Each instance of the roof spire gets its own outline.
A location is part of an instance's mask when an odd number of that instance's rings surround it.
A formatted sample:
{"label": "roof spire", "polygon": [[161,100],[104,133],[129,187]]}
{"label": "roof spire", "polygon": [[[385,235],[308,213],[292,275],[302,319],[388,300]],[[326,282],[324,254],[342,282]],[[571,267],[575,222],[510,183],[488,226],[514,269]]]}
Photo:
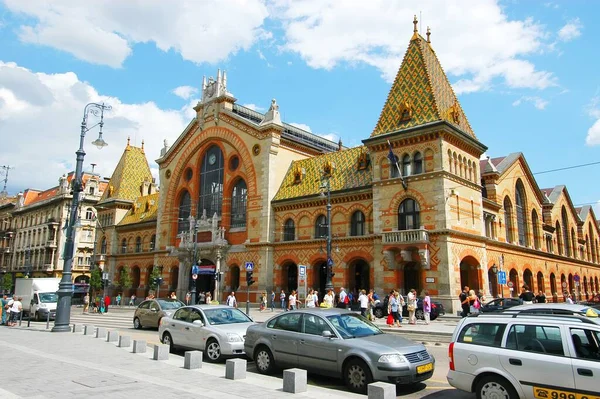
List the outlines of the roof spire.
{"label": "roof spire", "polygon": [[412,40],[417,39],[418,37],[418,29],[417,24],[418,26],[418,20],[416,14],[414,15],[413,24],[414,24],[413,35],[411,39]]}
{"label": "roof spire", "polygon": [[431,43],[430,39],[431,31],[429,26],[428,25],[426,34],[427,36],[427,43]]}
{"label": "roof spire", "polygon": [[128,136],[127,140],[127,144],[126,149],[129,149],[130,147],[130,136]]}
{"label": "roof spire", "polygon": [[141,150],[144,151],[144,141],[142,138],[141,145]]}

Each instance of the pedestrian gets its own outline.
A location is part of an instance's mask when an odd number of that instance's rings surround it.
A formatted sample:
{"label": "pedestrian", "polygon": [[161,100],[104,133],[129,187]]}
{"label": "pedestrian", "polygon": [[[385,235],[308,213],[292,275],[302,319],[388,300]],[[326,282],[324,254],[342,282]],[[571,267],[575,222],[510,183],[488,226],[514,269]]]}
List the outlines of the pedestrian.
{"label": "pedestrian", "polygon": [[106,294],[104,298],[104,312],[106,313],[108,312],[108,308],[111,302],[110,298],[108,294]]}
{"label": "pedestrian", "polygon": [[190,305],[191,299],[191,293],[189,292],[187,292],[185,296],[185,299],[186,305]]}
{"label": "pedestrian", "polygon": [[519,296],[519,297],[523,304],[531,304],[533,303],[534,295],[529,289],[528,285],[523,285],[522,288],[522,292]]}
{"label": "pedestrian", "polygon": [[271,307],[271,312],[274,312],[275,300],[275,293],[273,289],[270,296],[271,303],[270,301]]}
{"label": "pedestrian", "polygon": [[206,302],[206,294],[204,292],[200,292],[198,296],[198,303],[201,304],[205,304]]}
{"label": "pedestrian", "polygon": [[341,287],[340,290],[339,296],[339,300],[338,307],[341,308],[345,309],[347,308],[348,300],[348,296],[346,292],[345,291],[344,287]]}
{"label": "pedestrian", "polygon": [[566,296],[566,303],[571,304],[573,304],[574,303],[570,294],[567,293]]}
{"label": "pedestrian", "polygon": [[288,303],[288,309],[291,310],[296,310],[297,304],[298,299],[297,301],[296,291],[294,290],[293,289],[290,295],[289,294]]}
{"label": "pedestrian", "polygon": [[461,313],[461,317],[466,317],[469,313],[470,309],[469,300],[469,287],[465,286],[459,296],[459,298],[461,305],[462,312]]}
{"label": "pedestrian", "polygon": [[237,301],[235,296],[235,292],[232,291],[231,293],[226,300],[226,305],[232,307],[237,308]]}
{"label": "pedestrian", "polygon": [[266,291],[264,291],[261,296],[260,299],[260,310],[261,312],[265,310],[266,310],[267,304],[267,295]]}
{"label": "pedestrian", "polygon": [[205,294],[205,298],[206,304],[211,304],[212,300],[212,296],[210,292],[206,292]]}
{"label": "pedestrian", "polygon": [[309,293],[306,299],[306,307],[309,308],[315,308],[314,294],[314,290],[310,289],[309,292]]}
{"label": "pedestrian", "polygon": [[333,290],[329,290],[324,296],[323,298],[323,302],[321,305],[321,307],[328,308],[333,308],[334,300],[334,295]]}
{"label": "pedestrian", "polygon": [[368,306],[369,300],[366,294],[366,293],[365,289],[361,290],[358,299],[358,301],[360,305],[361,316],[366,317],[367,317]]}
{"label": "pedestrian", "polygon": [[402,327],[401,322],[402,321],[401,314],[401,310],[400,304],[397,297],[397,293],[392,289],[388,298],[388,313],[392,315],[393,319],[393,324],[398,327]]}
{"label": "pedestrian", "polygon": [[175,292],[171,292],[170,297],[172,299],[176,300],[177,298],[177,297]]}
{"label": "pedestrian", "polygon": [[319,307],[319,302],[318,291],[316,290],[314,290],[313,294],[313,298],[312,298],[314,303],[314,307]]}
{"label": "pedestrian", "polygon": [[121,306],[121,302],[122,298],[121,293],[119,293],[116,298],[116,306]]}
{"label": "pedestrian", "polygon": [[536,303],[546,303],[546,296],[544,292],[540,290],[538,294],[535,298]]}
{"label": "pedestrian", "polygon": [[474,290],[470,290],[468,299],[469,303],[469,313],[472,314],[478,314],[481,306],[481,304]]}
{"label": "pedestrian", "polygon": [[416,315],[415,317],[416,312],[417,302],[416,291],[415,289],[411,289],[408,294],[407,297],[407,308],[409,315],[409,324],[416,324]]}
{"label": "pedestrian", "polygon": [[7,315],[8,305],[8,298],[6,294],[4,294],[1,301],[2,311],[2,315],[1,324],[4,325],[6,324]]}
{"label": "pedestrian", "polygon": [[426,326],[430,324],[431,302],[431,299],[427,290],[424,290],[423,293],[424,296],[423,301],[423,312]]}
{"label": "pedestrian", "polygon": [[132,294],[130,298],[129,305],[130,306],[135,306],[136,295],[134,294]]}
{"label": "pedestrian", "polygon": [[15,326],[17,325],[17,321],[21,312],[22,312],[22,297],[13,297],[13,299],[10,311],[11,311],[11,318],[12,322],[11,322],[10,326]]}
{"label": "pedestrian", "polygon": [[86,293],[83,299],[83,313],[85,314],[89,313],[89,309],[90,299],[89,293],[86,292]]}
{"label": "pedestrian", "polygon": [[281,310],[282,309],[286,309],[285,305],[285,301],[286,297],[284,290],[282,288],[280,295]]}
{"label": "pedestrian", "polygon": [[375,305],[375,298],[374,290],[370,289],[368,294],[367,296],[369,300],[368,311],[368,318],[370,321],[374,321],[375,319],[373,311],[373,309]]}

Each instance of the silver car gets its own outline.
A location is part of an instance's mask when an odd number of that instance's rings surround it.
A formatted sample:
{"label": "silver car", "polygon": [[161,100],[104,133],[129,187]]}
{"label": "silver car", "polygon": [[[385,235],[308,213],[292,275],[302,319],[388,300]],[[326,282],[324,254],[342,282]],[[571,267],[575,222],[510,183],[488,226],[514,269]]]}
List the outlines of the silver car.
{"label": "silver car", "polygon": [[515,306],[508,309],[503,312],[508,314],[519,313],[526,313],[564,315],[577,315],[587,317],[596,323],[600,325],[600,315],[598,310],[587,305],[562,303],[537,303],[535,304],[530,304]]}
{"label": "silver car", "polygon": [[207,360],[214,362],[220,361],[224,356],[231,356],[244,355],[244,341],[247,328],[255,324],[245,313],[237,309],[226,306],[204,305],[184,306],[177,310],[172,317],[163,318],[159,327],[159,336],[162,343],[170,345],[172,349],[176,347],[195,349],[203,351]]}
{"label": "silver car", "polygon": [[166,316],[170,316],[178,309],[184,305],[184,303],[176,299],[164,298],[162,299],[151,299],[143,301],[136,309],[134,313],[133,322],[134,328],[139,329],[146,327],[158,327],[162,318]]}
{"label": "silver car", "polygon": [[244,347],[247,355],[253,358],[259,372],[264,374],[272,372],[275,367],[298,367],[311,372],[343,379],[347,386],[355,392],[366,392],[368,384],[376,380],[400,384],[408,384],[426,380],[433,375],[435,360],[422,344],[416,343],[394,334],[386,334],[373,324],[358,314],[342,309],[304,309],[282,313],[261,324],[248,327]]}

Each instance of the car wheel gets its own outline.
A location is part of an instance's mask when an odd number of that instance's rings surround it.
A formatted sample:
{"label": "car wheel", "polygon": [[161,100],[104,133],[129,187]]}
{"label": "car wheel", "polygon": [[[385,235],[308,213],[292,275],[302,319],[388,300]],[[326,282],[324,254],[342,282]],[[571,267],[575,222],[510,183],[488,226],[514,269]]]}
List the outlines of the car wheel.
{"label": "car wheel", "polygon": [[219,344],[218,341],[213,338],[210,338],[206,345],[205,352],[209,361],[214,362],[218,362],[221,358],[221,349]]}
{"label": "car wheel", "polygon": [[142,325],[138,317],[135,317],[133,321],[134,328],[137,329],[142,329]]}
{"label": "car wheel", "polygon": [[344,372],[343,379],[348,388],[354,392],[365,394],[367,392],[367,388],[369,383],[373,382],[373,378],[370,369],[365,363],[365,362],[359,359],[353,359],[348,362],[344,368]]}
{"label": "car wheel", "polygon": [[255,352],[254,356],[254,360],[257,370],[262,374],[269,374],[273,372],[274,368],[274,359],[272,354],[270,350],[265,346],[260,346]]}
{"label": "car wheel", "polygon": [[169,351],[172,352],[174,351],[175,347],[172,337],[169,332],[165,332],[162,337],[162,343],[165,345],[169,345]]}
{"label": "car wheel", "polygon": [[384,313],[382,308],[375,308],[374,311],[374,316],[377,318],[382,318],[384,317]]}
{"label": "car wheel", "polygon": [[424,320],[424,314],[423,310],[419,309],[417,309],[415,313],[415,315],[416,319],[420,320]]}
{"label": "car wheel", "polygon": [[476,395],[477,399],[518,399],[519,397],[516,391],[510,382],[503,378],[498,376],[486,376],[477,383],[476,390]]}

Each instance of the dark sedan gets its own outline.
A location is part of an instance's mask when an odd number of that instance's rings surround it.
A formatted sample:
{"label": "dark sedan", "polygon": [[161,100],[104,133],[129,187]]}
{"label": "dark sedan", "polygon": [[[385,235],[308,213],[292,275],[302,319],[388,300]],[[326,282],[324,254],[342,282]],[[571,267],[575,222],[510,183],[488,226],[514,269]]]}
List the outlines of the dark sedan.
{"label": "dark sedan", "polygon": [[499,298],[488,302],[481,306],[480,311],[483,313],[487,313],[500,312],[515,306],[522,304],[518,298]]}
{"label": "dark sedan", "polygon": [[[383,301],[378,302],[373,309],[373,314],[378,318],[382,318],[387,316],[388,302],[388,296],[386,296]],[[430,316],[431,321],[435,320],[437,317],[445,314],[443,305],[441,303],[432,301]],[[421,297],[417,301],[417,307],[415,315],[418,320],[424,320],[423,303]],[[404,317],[408,317],[408,310],[406,304],[403,308],[402,315]]]}

